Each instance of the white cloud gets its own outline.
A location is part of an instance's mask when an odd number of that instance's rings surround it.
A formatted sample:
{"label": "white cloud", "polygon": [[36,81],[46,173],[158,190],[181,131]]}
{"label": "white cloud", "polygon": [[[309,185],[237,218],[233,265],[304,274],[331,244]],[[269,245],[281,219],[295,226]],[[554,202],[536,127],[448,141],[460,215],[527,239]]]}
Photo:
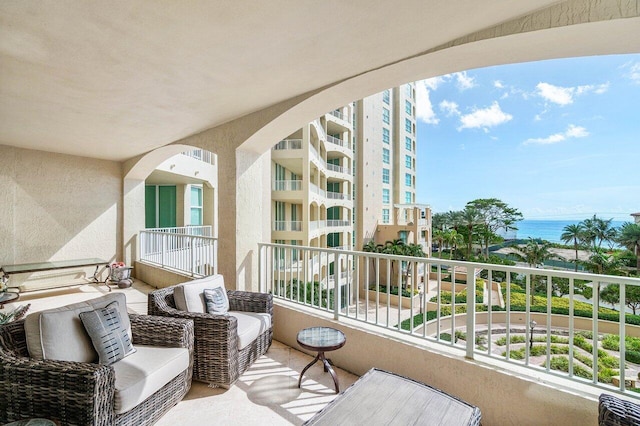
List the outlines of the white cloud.
{"label": "white cloud", "polygon": [[538,91],[538,95],[549,101],[561,105],[565,105],[570,104],[574,101],[572,95],[573,91],[572,88],[565,88],[556,86],[546,83],[541,82],[535,87]]}
{"label": "white cloud", "polygon": [[460,115],[460,111],[459,110],[458,105],[456,102],[445,100],[444,100],[440,102],[439,106],[440,110],[444,112],[448,116],[456,115]]}
{"label": "white cloud", "polygon": [[636,84],[640,84],[640,62],[635,62],[637,63],[628,63],[623,66],[625,68],[629,67],[629,72],[625,74],[625,77],[629,78],[632,82]]}
{"label": "white cloud", "polygon": [[450,75],[446,75],[444,76],[440,76],[422,80],[422,83],[430,90],[437,90],[437,89],[440,85],[445,83],[451,79]]}
{"label": "white cloud", "polygon": [[541,97],[550,102],[563,106],[573,103],[574,97],[591,92],[598,94],[603,94],[609,89],[609,82],[598,85],[585,85],[573,87],[565,87],[557,86],[544,82],[540,82],[536,87],[537,91],[536,94]]}
{"label": "white cloud", "polygon": [[457,72],[452,75],[456,80],[458,89],[462,91],[472,88],[476,86],[475,78],[467,75],[466,71],[461,72]]}
{"label": "white cloud", "polygon": [[525,145],[530,144],[540,144],[544,145],[553,144],[557,143],[562,142],[570,138],[581,138],[585,137],[589,135],[588,131],[583,127],[570,124],[565,132],[557,133],[551,135],[545,138],[535,138],[529,139],[524,142]]}
{"label": "white cloud", "polygon": [[512,115],[502,111],[497,101],[494,101],[492,105],[489,107],[481,109],[476,109],[470,113],[460,117],[461,124],[458,128],[458,130],[466,128],[481,128],[487,132],[489,127],[493,127],[510,121],[513,117]]}
{"label": "white cloud", "polygon": [[436,115],[430,98],[430,94],[429,90],[435,90],[440,83],[436,81],[439,77],[433,78],[435,79],[424,80],[416,82],[416,118],[428,124],[438,124],[439,120]]}
{"label": "white cloud", "polygon": [[503,89],[505,87],[503,83],[499,80],[495,80],[493,83],[494,87],[499,89]]}

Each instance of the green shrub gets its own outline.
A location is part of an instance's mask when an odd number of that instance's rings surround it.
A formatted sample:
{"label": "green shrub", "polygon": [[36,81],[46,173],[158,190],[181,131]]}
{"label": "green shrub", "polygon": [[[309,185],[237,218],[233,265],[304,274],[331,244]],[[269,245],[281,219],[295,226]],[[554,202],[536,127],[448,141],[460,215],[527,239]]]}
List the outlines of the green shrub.
{"label": "green shrub", "polygon": [[625,350],[625,359],[630,362],[636,364],[640,364],[640,352],[638,351],[627,350],[626,352]]}
{"label": "green shrub", "polygon": [[[561,356],[557,356],[555,357],[551,357],[550,362],[550,367],[551,369],[560,371],[567,372],[569,371],[569,361],[567,357]],[[545,366],[546,366],[546,362],[540,365]]]}

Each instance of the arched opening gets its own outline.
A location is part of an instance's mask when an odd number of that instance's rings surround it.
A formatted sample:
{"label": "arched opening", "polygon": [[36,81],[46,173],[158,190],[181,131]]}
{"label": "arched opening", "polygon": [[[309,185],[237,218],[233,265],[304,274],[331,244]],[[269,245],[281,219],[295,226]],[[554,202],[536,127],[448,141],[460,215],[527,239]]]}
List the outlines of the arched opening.
{"label": "arched opening", "polygon": [[217,156],[209,151],[184,145],[170,145],[151,152],[132,162],[123,180],[124,194],[123,208],[125,245],[125,259],[129,262],[138,260],[188,275],[209,275],[217,270],[218,202],[218,181]]}

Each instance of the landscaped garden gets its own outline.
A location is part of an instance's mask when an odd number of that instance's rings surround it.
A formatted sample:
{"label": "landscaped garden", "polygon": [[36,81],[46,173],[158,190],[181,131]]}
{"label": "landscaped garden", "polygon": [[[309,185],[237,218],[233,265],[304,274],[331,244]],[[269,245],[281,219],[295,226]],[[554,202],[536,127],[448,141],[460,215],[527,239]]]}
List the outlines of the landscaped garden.
{"label": "landscaped garden", "polygon": [[[549,346],[547,347],[547,330],[536,330],[533,336],[533,342],[527,340],[527,331],[521,326],[510,329],[508,345],[505,326],[494,325],[491,336],[493,355],[507,357],[507,345],[509,358],[513,360],[524,360],[529,349],[529,364],[546,367],[548,361],[550,369],[569,372],[569,337],[566,329],[552,328],[549,337]],[[602,334],[597,337],[597,349],[598,381],[602,383],[612,383],[615,378],[620,375],[619,336],[614,334]],[[573,375],[590,380],[593,380],[593,351],[594,339],[591,331],[577,331],[573,337]],[[626,336],[625,341],[625,367],[627,379],[638,380],[640,369],[640,338]],[[440,318],[451,316],[451,303],[454,299],[456,313],[466,313],[467,289],[453,294],[448,291],[440,291]],[[525,311],[527,296],[522,284],[512,283],[510,289],[510,308],[512,312]],[[424,314],[418,314],[402,322],[402,329],[409,330],[411,326],[416,328],[437,317],[437,310],[429,310]],[[565,297],[551,296],[551,314],[569,315],[569,299]],[[534,295],[529,297],[530,312],[547,313],[547,295]],[[573,316],[591,318],[593,314],[593,305],[574,299]],[[599,307],[598,314],[599,319],[617,322],[620,316],[618,311],[604,307]],[[481,303],[484,280],[476,279],[476,312],[485,312],[489,309]],[[475,344],[477,349],[487,350],[487,332],[476,331]],[[454,342],[463,345],[467,338],[466,333],[457,329],[454,334]],[[626,323],[640,326],[640,315],[625,314]],[[441,332],[439,338],[445,341],[451,341],[451,332]],[[502,312],[507,309],[492,305],[493,312]],[[506,302],[506,289],[503,283],[501,291]],[[438,297],[431,297],[430,302],[438,302]],[[629,387],[637,393],[640,389]],[[550,356],[546,357],[549,349]]]}

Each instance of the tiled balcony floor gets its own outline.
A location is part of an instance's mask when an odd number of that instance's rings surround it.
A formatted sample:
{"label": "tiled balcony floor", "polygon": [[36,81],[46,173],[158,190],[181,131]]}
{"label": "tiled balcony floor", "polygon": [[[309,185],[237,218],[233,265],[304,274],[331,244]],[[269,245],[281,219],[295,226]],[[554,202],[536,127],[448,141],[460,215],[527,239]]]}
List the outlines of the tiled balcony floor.
{"label": "tiled balcony floor", "polygon": [[[192,425],[209,424],[232,425],[274,425],[301,424],[335,398],[331,376],[317,363],[307,371],[301,389],[296,388],[300,371],[314,358],[275,340],[267,354],[260,358],[230,389],[212,388],[205,383],[194,382],[190,391],[183,401],[169,411],[157,424],[166,426],[173,425]],[[10,310],[20,305],[31,303],[29,313],[97,297],[107,293],[106,286],[85,285],[54,290],[23,293],[17,303],[7,304],[5,309]],[[154,288],[137,280],[132,288],[123,290],[115,288],[112,290],[126,293],[129,312],[147,314],[147,293]],[[341,391],[352,384],[359,377],[336,368]]]}

